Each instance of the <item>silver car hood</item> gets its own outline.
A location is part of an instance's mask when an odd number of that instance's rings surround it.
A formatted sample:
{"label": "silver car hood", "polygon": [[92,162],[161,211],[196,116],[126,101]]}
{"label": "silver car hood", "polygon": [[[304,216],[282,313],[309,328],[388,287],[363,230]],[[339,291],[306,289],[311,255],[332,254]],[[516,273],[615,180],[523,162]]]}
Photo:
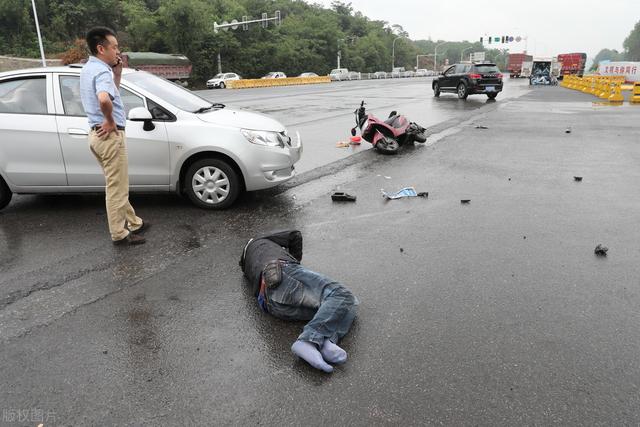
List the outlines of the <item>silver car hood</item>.
{"label": "silver car hood", "polygon": [[225,108],[195,115],[201,120],[208,123],[253,130],[262,130],[278,132],[282,132],[286,129],[281,123],[265,115],[246,111]]}

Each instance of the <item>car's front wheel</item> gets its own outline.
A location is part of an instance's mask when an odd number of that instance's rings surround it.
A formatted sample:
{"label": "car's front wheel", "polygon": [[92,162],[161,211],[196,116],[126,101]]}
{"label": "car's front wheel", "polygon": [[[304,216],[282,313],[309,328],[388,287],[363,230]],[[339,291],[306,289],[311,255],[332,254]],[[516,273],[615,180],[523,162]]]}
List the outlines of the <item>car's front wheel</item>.
{"label": "car's front wheel", "polygon": [[435,97],[439,97],[440,95],[440,90],[439,83],[437,82],[435,82],[433,86],[434,96]]}
{"label": "car's front wheel", "polygon": [[2,209],[8,205],[11,200],[12,196],[12,192],[11,191],[2,177],[0,177],[0,209]]}
{"label": "car's front wheel", "polygon": [[464,83],[460,83],[457,88],[457,92],[459,100],[460,99],[466,99],[468,96],[468,91],[467,87]]}
{"label": "car's front wheel", "polygon": [[197,206],[202,208],[219,210],[228,208],[234,203],[240,193],[241,187],[239,178],[235,170],[224,160],[211,158],[199,160],[193,163],[187,171],[185,178],[185,191],[190,200]]}
{"label": "car's front wheel", "polygon": [[223,82],[221,82],[219,86],[221,89],[225,89],[226,87],[225,83]]}

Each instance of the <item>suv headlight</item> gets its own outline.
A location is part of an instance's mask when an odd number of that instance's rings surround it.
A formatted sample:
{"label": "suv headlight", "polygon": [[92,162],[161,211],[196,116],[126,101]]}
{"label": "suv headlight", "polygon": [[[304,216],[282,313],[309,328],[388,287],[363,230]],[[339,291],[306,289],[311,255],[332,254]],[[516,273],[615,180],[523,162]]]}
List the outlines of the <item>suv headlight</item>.
{"label": "suv headlight", "polygon": [[244,137],[251,143],[260,145],[276,147],[284,147],[284,145],[279,137],[277,132],[264,131],[250,130],[246,129],[242,129],[241,132]]}

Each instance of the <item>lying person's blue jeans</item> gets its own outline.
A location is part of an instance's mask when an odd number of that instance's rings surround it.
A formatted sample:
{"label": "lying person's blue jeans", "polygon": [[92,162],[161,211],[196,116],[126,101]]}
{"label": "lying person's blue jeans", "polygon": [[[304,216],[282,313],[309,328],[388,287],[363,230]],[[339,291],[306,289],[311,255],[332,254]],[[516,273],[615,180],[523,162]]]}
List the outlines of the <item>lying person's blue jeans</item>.
{"label": "lying person's blue jeans", "polygon": [[356,315],[356,308],[359,303],[349,290],[339,283],[295,263],[282,262],[282,282],[275,288],[266,288],[266,303],[268,312],[277,317],[288,320],[310,320],[305,326],[298,340],[313,342],[322,347],[325,338],[336,344],[348,331]]}

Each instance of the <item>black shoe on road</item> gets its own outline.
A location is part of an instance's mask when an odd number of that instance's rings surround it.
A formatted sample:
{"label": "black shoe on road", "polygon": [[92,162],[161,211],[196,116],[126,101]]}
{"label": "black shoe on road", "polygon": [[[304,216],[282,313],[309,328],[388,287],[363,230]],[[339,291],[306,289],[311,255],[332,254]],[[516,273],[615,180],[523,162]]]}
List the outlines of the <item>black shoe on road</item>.
{"label": "black shoe on road", "polygon": [[113,244],[117,246],[132,245],[140,245],[146,243],[146,239],[140,236],[133,233],[134,232],[129,232],[131,233],[126,237],[124,239],[113,241]]}
{"label": "black shoe on road", "polygon": [[143,222],[140,228],[139,228],[130,232],[134,234],[134,235],[141,234],[145,232],[150,228],[151,228],[151,223],[145,222]]}

